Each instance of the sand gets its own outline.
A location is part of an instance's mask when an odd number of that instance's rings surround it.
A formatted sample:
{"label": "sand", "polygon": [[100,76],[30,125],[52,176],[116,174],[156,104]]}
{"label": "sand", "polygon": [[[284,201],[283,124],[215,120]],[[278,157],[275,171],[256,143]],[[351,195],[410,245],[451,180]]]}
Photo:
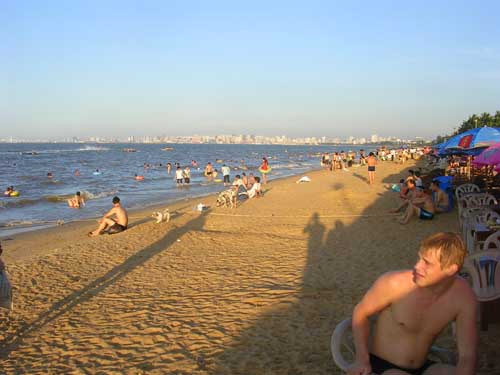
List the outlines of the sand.
{"label": "sand", "polygon": [[[15,310],[9,314],[0,311],[0,372],[7,374],[46,374],[50,373],[85,374],[338,374],[329,351],[330,336],[336,324],[351,314],[353,307],[373,281],[386,270],[411,267],[415,260],[419,241],[437,231],[457,230],[456,212],[439,216],[432,222],[413,221],[407,226],[398,225],[398,216],[386,213],[398,203],[397,194],[388,190],[385,185],[396,182],[413,162],[402,165],[388,162],[378,165],[376,186],[367,185],[365,168],[353,168],[346,172],[317,171],[308,173],[311,183],[296,184],[297,177],[270,182],[264,197],[248,201],[236,209],[215,208],[215,196],[182,202],[169,206],[173,216],[169,223],[156,224],[150,216],[152,210],[132,213],[131,228],[117,235],[87,238],[86,233],[96,225],[92,222],[77,223],[3,239],[6,263],[15,291]],[[498,326],[490,325],[488,332],[481,332],[480,374],[500,373]],[[201,214],[192,209],[199,201],[211,207]],[[449,336],[441,340],[444,346],[452,344]]]}

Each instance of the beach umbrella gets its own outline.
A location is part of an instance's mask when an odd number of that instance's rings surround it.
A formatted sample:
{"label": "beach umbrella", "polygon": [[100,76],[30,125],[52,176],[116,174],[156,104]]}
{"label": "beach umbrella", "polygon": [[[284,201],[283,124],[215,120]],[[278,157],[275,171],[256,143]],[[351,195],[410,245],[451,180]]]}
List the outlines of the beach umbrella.
{"label": "beach umbrella", "polygon": [[444,149],[450,153],[459,153],[473,155],[479,155],[483,149],[492,145],[500,141],[500,129],[491,127],[483,127],[481,128],[474,128],[450,138],[446,143],[445,141]]}
{"label": "beach umbrella", "polygon": [[500,142],[499,142],[483,150],[480,155],[476,157],[473,163],[475,166],[494,165],[500,165]]}

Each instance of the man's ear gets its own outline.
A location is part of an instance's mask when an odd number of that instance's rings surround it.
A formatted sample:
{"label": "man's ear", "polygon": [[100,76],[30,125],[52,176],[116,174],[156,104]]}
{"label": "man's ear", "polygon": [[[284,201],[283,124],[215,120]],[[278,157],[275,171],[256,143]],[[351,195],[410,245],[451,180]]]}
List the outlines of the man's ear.
{"label": "man's ear", "polygon": [[449,266],[445,269],[445,271],[449,276],[451,276],[455,274],[459,271],[458,265],[457,264],[453,264]]}

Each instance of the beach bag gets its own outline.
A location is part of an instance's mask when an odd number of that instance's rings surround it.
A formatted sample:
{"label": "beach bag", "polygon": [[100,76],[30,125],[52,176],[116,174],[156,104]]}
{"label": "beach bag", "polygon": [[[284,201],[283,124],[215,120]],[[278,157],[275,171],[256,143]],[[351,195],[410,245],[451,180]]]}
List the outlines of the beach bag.
{"label": "beach bag", "polygon": [[0,307],[5,308],[10,310],[13,308],[12,295],[12,288],[9,280],[5,271],[6,270],[1,270],[0,273]]}

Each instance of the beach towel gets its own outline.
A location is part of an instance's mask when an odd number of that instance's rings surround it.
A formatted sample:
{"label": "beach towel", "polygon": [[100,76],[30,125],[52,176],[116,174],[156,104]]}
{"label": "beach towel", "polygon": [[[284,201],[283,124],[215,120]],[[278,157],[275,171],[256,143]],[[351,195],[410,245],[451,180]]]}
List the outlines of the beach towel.
{"label": "beach towel", "polygon": [[13,305],[12,300],[12,288],[9,280],[5,271],[6,270],[1,270],[0,273],[0,307],[8,309],[11,310]]}

